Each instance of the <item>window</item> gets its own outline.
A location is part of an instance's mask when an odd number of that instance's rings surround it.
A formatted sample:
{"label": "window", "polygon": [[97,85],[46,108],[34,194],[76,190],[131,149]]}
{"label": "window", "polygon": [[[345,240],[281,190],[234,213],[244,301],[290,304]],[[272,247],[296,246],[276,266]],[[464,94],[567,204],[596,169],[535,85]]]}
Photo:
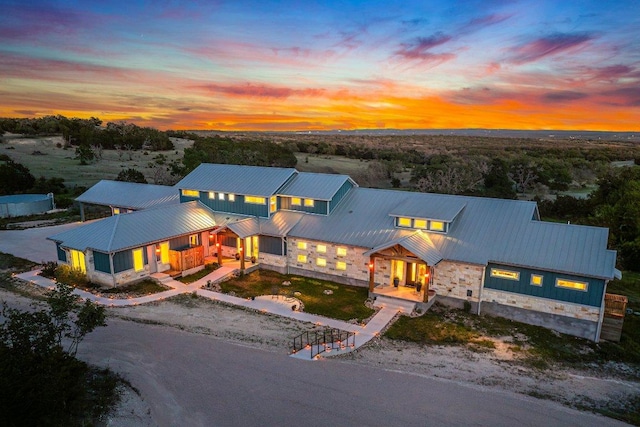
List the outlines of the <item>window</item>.
{"label": "window", "polygon": [[208,194],[208,198],[211,199],[215,199],[215,193],[213,192],[209,192]]}
{"label": "window", "polygon": [[160,257],[159,261],[164,264],[169,264],[169,242],[161,242],[159,246],[160,253]]}
{"label": "window", "polygon": [[422,219],[415,219],[414,222],[414,228],[425,229],[427,228],[427,221]]}
{"label": "window", "polygon": [[588,283],[563,279],[556,279],[556,286],[562,288],[577,290],[583,291],[587,291]]}
{"label": "window", "polygon": [[398,226],[403,227],[411,227],[411,220],[410,218],[400,217],[398,219]]}
{"label": "window", "polygon": [[144,268],[144,259],[143,252],[142,248],[140,248],[132,250],[133,256],[133,262],[134,270],[137,272],[142,271]]}
{"label": "window", "polygon": [[301,198],[297,197],[292,197],[291,200],[291,204],[296,206],[300,206],[301,204]]}
{"label": "window", "polygon": [[326,253],[327,250],[326,245],[320,244],[318,244],[317,247],[317,252],[320,253]]}
{"label": "window", "polygon": [[272,196],[271,198],[270,196],[270,212],[272,213],[276,211],[277,209],[277,198],[276,196]]}
{"label": "window", "polygon": [[530,284],[536,286],[542,286],[543,282],[543,276],[541,275],[532,274],[531,277]]}
{"label": "window", "polygon": [[256,204],[260,204],[265,205],[266,203],[266,198],[262,197],[252,196],[245,196],[245,203]]}
{"label": "window", "polygon": [[306,263],[307,261],[307,255],[303,255],[301,254],[297,256],[297,261],[300,263]]}
{"label": "window", "polygon": [[301,241],[300,240],[297,244],[298,249],[306,250],[307,248],[307,242]]}
{"label": "window", "polygon": [[228,197],[228,201],[233,202],[235,201],[235,195],[233,194],[229,194]]}
{"label": "window", "polygon": [[225,199],[225,193],[218,193],[218,199],[222,201],[226,200]]}
{"label": "window", "polygon": [[338,247],[336,250],[337,257],[338,256],[346,256],[347,254],[347,249],[344,247]]}
{"label": "window", "polygon": [[194,247],[199,245],[199,236],[198,234],[194,234],[189,236],[189,242],[191,247]]}
{"label": "window", "polygon": [[336,269],[338,270],[342,270],[342,271],[346,270],[347,265],[346,262],[341,261],[337,261],[336,264]]}
{"label": "window", "polygon": [[83,273],[86,273],[85,255],[84,252],[79,251],[75,250],[71,249],[73,250],[70,250],[71,256],[71,264],[73,269],[79,270]]}
{"label": "window", "polygon": [[518,281],[520,277],[520,273],[519,272],[507,270],[499,269],[492,268],[490,273],[491,277],[494,277]]}
{"label": "window", "polygon": [[323,267],[327,267],[326,266],[327,263],[325,258],[317,258],[316,261],[317,266]]}
{"label": "window", "polygon": [[304,199],[304,206],[307,207],[314,207],[314,200],[312,199]]}
{"label": "window", "polygon": [[444,231],[445,229],[445,223],[441,221],[430,221],[430,230],[435,231]]}
{"label": "window", "polygon": [[120,208],[116,208],[118,207],[114,208],[113,209],[113,214],[115,215],[119,215],[120,213]]}
{"label": "window", "polygon": [[186,197],[194,197],[198,198],[199,196],[199,191],[197,190],[191,190],[183,189],[182,191],[182,195]]}

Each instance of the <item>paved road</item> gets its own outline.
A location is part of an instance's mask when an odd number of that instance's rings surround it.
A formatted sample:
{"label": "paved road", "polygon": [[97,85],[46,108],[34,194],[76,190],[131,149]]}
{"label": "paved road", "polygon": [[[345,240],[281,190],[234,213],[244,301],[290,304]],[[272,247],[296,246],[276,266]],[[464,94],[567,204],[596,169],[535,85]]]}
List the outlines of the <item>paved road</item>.
{"label": "paved road", "polygon": [[204,335],[192,334],[167,327],[139,324],[111,318],[108,326],[93,333],[81,345],[80,357],[90,362],[110,367],[130,380],[151,406],[154,419],[162,426],[243,426],[250,425],[273,426],[427,426],[614,426],[623,424],[602,417],[570,410],[550,402],[513,394],[351,364],[334,360],[304,361],[277,354],[230,344]]}
{"label": "paved road", "polygon": [[79,226],[83,223],[78,222],[49,227],[33,228],[22,230],[0,230],[0,252],[10,253],[16,256],[30,260],[37,263],[44,261],[57,261],[57,255],[55,243],[45,238]]}

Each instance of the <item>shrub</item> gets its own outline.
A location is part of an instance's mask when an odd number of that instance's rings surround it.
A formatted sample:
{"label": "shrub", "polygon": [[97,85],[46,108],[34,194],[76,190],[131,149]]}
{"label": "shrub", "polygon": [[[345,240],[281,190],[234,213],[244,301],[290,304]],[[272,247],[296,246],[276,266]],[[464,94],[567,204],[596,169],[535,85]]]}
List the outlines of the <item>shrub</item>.
{"label": "shrub", "polygon": [[71,267],[67,265],[59,265],[55,272],[55,277],[58,282],[74,286],[86,286],[88,282],[86,274],[79,270]]}
{"label": "shrub", "polygon": [[52,279],[56,277],[56,271],[58,267],[58,266],[57,262],[53,261],[48,261],[50,262],[45,262],[43,263],[43,267],[40,274],[41,276]]}

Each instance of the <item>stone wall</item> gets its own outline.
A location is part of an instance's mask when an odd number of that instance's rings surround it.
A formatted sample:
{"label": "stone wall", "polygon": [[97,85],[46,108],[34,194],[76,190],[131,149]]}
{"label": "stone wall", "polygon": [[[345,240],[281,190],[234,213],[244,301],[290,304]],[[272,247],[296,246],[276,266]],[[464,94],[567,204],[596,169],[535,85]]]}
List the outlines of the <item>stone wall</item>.
{"label": "stone wall", "polygon": [[[433,268],[433,281],[429,289],[434,290],[439,297],[445,301],[449,299],[464,301],[468,301],[475,305],[479,302],[480,290],[482,287],[485,267],[480,265],[449,261],[442,261]],[[470,290],[471,296],[468,295]]]}
{"label": "stone wall", "polygon": [[484,288],[482,297],[481,312],[489,314],[499,316],[529,324],[546,327],[564,333],[597,341],[597,335],[600,312],[598,307],[587,306],[542,298],[489,289]]}
{"label": "stone wall", "polygon": [[[292,274],[297,274],[329,280],[333,280],[340,283],[344,283],[367,286],[369,278],[369,258],[361,255],[369,249],[365,248],[294,238],[288,238],[288,248],[289,270]],[[338,270],[336,266],[338,262],[346,262],[346,270]],[[342,256],[337,254],[337,248],[346,248],[346,255]],[[321,266],[317,264],[318,257],[326,260],[326,266]],[[326,252],[318,252],[318,245],[324,245],[326,248]],[[297,246],[300,241],[306,243],[306,249],[302,249]],[[306,262],[301,262],[297,256],[302,255],[307,257]]]}

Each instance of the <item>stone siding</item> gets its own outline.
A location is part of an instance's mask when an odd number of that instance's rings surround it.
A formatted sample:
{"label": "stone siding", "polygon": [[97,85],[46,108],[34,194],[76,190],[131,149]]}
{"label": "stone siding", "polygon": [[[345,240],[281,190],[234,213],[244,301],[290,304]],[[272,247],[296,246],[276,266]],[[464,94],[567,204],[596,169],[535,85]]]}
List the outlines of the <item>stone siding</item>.
{"label": "stone siding", "polygon": [[[434,290],[438,296],[461,300],[465,300],[474,303],[478,303],[483,281],[483,275],[485,267],[480,265],[449,261],[442,261],[433,268],[433,280],[430,289]],[[471,291],[471,296],[468,296],[468,291]]]}
{"label": "stone siding", "polygon": [[591,321],[598,322],[600,315],[600,308],[554,300],[489,289],[483,289],[482,301],[493,302],[502,305],[562,316]]}

